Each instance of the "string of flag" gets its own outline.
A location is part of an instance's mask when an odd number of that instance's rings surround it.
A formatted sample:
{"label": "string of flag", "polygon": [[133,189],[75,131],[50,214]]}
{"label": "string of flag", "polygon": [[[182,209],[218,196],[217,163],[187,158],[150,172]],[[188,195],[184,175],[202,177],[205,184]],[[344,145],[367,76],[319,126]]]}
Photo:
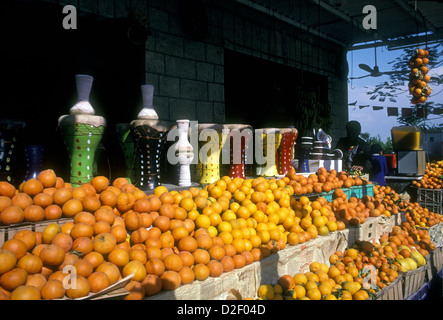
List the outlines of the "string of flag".
{"label": "string of flag", "polygon": [[[389,117],[412,117],[414,108],[406,107],[391,107],[363,105],[358,105],[358,109],[372,108],[373,111],[380,111],[386,109],[387,115]],[[438,108],[429,109],[425,108],[420,108],[416,109],[416,113],[415,116],[421,118],[427,118],[430,114],[437,115],[443,115],[443,107]],[[357,107],[357,101],[348,105]]]}

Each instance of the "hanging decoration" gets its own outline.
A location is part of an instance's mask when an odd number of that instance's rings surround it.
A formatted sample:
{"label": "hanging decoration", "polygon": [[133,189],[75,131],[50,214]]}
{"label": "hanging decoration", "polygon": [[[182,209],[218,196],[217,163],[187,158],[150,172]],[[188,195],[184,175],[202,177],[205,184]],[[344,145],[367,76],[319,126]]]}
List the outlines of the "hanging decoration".
{"label": "hanging decoration", "polygon": [[409,67],[411,70],[409,77],[410,81],[408,85],[410,94],[412,95],[411,103],[415,105],[426,102],[431,93],[431,89],[428,84],[431,78],[428,74],[429,70],[428,66],[429,60],[428,58],[429,54],[428,50],[422,49],[417,49],[414,54],[409,61]]}

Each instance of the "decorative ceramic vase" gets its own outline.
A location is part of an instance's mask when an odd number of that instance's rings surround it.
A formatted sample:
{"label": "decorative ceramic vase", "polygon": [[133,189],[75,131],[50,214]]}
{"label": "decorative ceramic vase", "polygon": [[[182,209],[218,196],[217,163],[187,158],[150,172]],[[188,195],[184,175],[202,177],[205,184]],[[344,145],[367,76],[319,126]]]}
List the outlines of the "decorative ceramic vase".
{"label": "decorative ceramic vase", "polygon": [[257,169],[256,173],[258,176],[273,177],[279,174],[277,166],[278,159],[278,155],[277,151],[280,145],[282,136],[279,129],[275,128],[264,128],[262,133],[263,153],[265,159],[265,163],[257,165]]}
{"label": "decorative ceramic vase", "polygon": [[59,120],[59,125],[62,130],[63,137],[68,150],[70,153],[71,166],[70,179],[70,183],[74,185],[80,185],[89,182],[94,176],[94,167],[96,164],[96,151],[104,133],[106,122],[103,117],[94,115],[71,115],[67,116],[62,116]]}
{"label": "decorative ceramic vase", "polygon": [[286,175],[289,170],[290,170],[291,166],[292,154],[292,150],[296,140],[298,133],[297,129],[293,128],[286,128],[280,129],[281,137],[281,141],[280,145],[278,149],[278,175]]}
{"label": "decorative ceramic vase", "polygon": [[176,155],[180,166],[178,184],[181,187],[186,187],[191,186],[191,176],[190,165],[194,157],[193,148],[188,140],[189,128],[189,120],[177,120],[177,126],[179,137],[178,141],[175,146]]}
{"label": "decorative ceramic vase", "polygon": [[166,143],[168,131],[170,130],[171,124],[168,122],[158,120],[158,116],[154,109],[153,104],[154,86],[150,85],[141,85],[143,106],[138,115],[138,119],[132,121],[130,125],[134,141],[138,150],[140,160],[139,173],[140,179],[137,185],[141,190],[152,190],[161,185],[161,162],[164,148]]}
{"label": "decorative ceramic vase", "polygon": [[0,119],[0,181],[6,181],[10,183],[15,183],[15,155],[20,134],[22,133],[26,126],[26,123],[23,121],[7,119]]}
{"label": "decorative ceramic vase", "polygon": [[141,190],[152,190],[161,185],[161,164],[163,148],[165,147],[167,136],[169,129],[169,123],[152,120],[135,120],[131,122],[131,128],[134,140],[138,149],[140,160],[140,164],[139,169],[140,179],[137,185]]}
{"label": "decorative ceramic vase", "polygon": [[199,139],[199,160],[202,166],[200,184],[206,185],[215,182],[220,179],[220,153],[223,145],[222,138],[222,125],[210,123],[198,125]]}
{"label": "decorative ceramic vase", "polygon": [[26,145],[25,150],[26,164],[27,168],[24,181],[33,178],[31,179],[36,179],[38,175],[42,168],[43,158],[43,156],[45,148],[43,145]]}
{"label": "decorative ceramic vase", "polygon": [[118,123],[115,128],[119,143],[123,152],[125,163],[125,169],[127,177],[130,179],[133,184],[137,183],[139,179],[139,169],[140,161],[138,151],[135,144],[129,123]]}
{"label": "decorative ceramic vase", "polygon": [[161,178],[161,183],[171,184],[178,185],[179,181],[180,164],[176,161],[170,161],[169,157],[168,152],[173,152],[173,157],[175,157],[175,153],[174,146],[178,140],[178,136],[174,137],[174,140],[170,140],[169,137],[172,133],[177,132],[177,126],[173,125],[170,129],[167,136],[168,137],[162,150],[160,168],[161,173],[162,171]]}
{"label": "decorative ceramic vase", "polygon": [[299,152],[299,154],[298,171],[302,173],[306,173],[310,172],[309,163],[309,158],[313,145],[313,138],[308,136],[301,138],[301,142]]}
{"label": "decorative ceramic vase", "polygon": [[244,179],[246,178],[245,174],[246,152],[248,145],[252,138],[252,126],[245,124],[229,124],[230,154],[230,170],[229,175],[231,179],[238,177]]}
{"label": "decorative ceramic vase", "polygon": [[70,109],[70,114],[61,116],[58,121],[59,126],[61,129],[65,144],[70,154],[71,165],[70,183],[74,185],[80,185],[89,182],[94,176],[94,171],[96,171],[96,152],[103,135],[106,125],[104,117],[95,115],[95,111],[89,102],[89,98],[92,87],[93,77],[88,75],[76,75],[77,102]]}

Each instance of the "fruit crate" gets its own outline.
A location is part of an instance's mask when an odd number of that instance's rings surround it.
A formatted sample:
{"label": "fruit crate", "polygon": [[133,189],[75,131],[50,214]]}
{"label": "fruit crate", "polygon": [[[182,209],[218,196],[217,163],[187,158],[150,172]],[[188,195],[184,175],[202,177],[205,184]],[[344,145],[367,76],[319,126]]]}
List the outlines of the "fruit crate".
{"label": "fruit crate", "polygon": [[438,205],[442,206],[443,204],[443,189],[431,189],[417,188],[417,202],[421,205],[431,205],[433,206]]}
{"label": "fruit crate", "polygon": [[429,266],[426,264],[414,270],[413,270],[401,273],[403,278],[403,297],[406,299],[413,294],[425,283],[426,279],[426,275],[428,271]]}
{"label": "fruit crate", "polygon": [[349,232],[348,239],[348,245],[351,246],[357,241],[359,240],[363,241],[363,240],[372,242],[376,235],[377,227],[377,218],[369,217],[364,223],[357,226],[348,227]]}
{"label": "fruit crate", "polygon": [[387,286],[378,292],[376,294],[376,300],[403,300],[403,278],[399,275],[399,276]]}
{"label": "fruit crate", "polygon": [[434,273],[432,263],[432,254],[433,253],[429,254],[424,257],[426,261],[426,262],[425,266],[427,267],[426,270],[426,282],[430,282],[432,279],[434,275]]}
{"label": "fruit crate", "polygon": [[60,218],[62,219],[51,220],[47,220],[39,222],[25,222],[17,224],[14,224],[6,226],[0,226],[0,247],[8,240],[12,239],[16,233],[22,230],[40,231],[42,232],[46,227],[48,225],[52,223],[56,223],[61,226],[67,222],[73,222],[73,218]]}
{"label": "fruit crate", "polygon": [[443,269],[443,244],[440,244],[436,249],[431,252],[431,266],[433,273],[433,274],[437,274],[439,272]]}
{"label": "fruit crate", "polygon": [[366,184],[368,185],[354,186],[350,188],[349,189],[348,193],[346,193],[349,199],[351,197],[357,197],[355,198],[360,199],[364,196],[367,195],[372,197],[373,195],[374,197],[374,185],[372,184]]}
{"label": "fruit crate", "polygon": [[443,214],[443,205],[441,204],[435,205],[427,204],[423,204],[419,202],[418,202],[421,207],[426,208],[431,212],[433,212],[439,214]]}

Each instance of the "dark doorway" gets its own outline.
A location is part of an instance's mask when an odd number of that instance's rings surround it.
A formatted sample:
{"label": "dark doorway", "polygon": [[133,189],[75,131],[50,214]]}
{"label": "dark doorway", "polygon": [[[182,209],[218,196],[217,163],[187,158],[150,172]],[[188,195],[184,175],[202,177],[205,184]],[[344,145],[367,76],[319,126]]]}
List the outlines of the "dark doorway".
{"label": "dark doorway", "polygon": [[[98,173],[113,178],[125,175],[124,158],[115,134],[115,124],[122,122],[129,122],[135,118],[141,105],[140,85],[145,83],[145,45],[135,45],[127,39],[128,19],[107,19],[97,16],[78,12],[78,30],[64,30],[62,23],[63,19],[62,6],[38,1],[29,1],[5,0],[0,3],[1,50],[4,58],[2,60],[1,112],[1,119],[19,119],[28,123],[21,138],[18,152],[23,151],[24,146],[30,144],[44,145],[43,167],[54,169],[59,176],[69,180],[69,155],[57,126],[59,116],[69,113],[69,109],[76,102],[75,75],[81,73],[93,75],[94,79],[90,100],[98,115],[105,117],[107,124],[102,142],[103,148],[99,158]],[[18,182],[22,178],[26,169],[22,157],[16,157],[15,175]]]}
{"label": "dark doorway", "polygon": [[225,50],[225,113],[226,123],[247,123],[256,128],[274,127],[279,128],[293,126],[300,132],[305,128],[301,128],[299,120],[301,113],[298,108],[299,90],[309,90],[315,93],[317,100],[327,104],[328,98],[328,86],[327,77],[313,73],[304,71],[278,63],[271,62],[251,56],[237,53],[229,50]]}

